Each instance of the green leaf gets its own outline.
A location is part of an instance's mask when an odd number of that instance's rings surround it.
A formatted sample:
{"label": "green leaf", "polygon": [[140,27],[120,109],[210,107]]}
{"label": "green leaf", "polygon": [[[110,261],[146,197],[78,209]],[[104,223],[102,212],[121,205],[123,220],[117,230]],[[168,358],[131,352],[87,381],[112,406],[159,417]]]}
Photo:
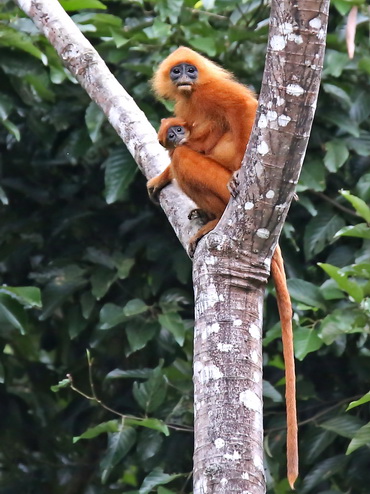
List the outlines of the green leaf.
{"label": "green leaf", "polygon": [[109,433],[107,451],[100,464],[101,478],[102,483],[105,484],[112,470],[127,454],[136,442],[136,430],[130,427],[124,427],[120,432]]}
{"label": "green leaf", "polygon": [[358,303],[359,303],[363,300],[364,296],[363,290],[359,284],[355,282],[348,279],[348,274],[342,269],[336,267],[329,264],[321,263],[317,264],[332,278],[333,278],[341,289],[346,292]]}
{"label": "green leaf", "polygon": [[140,406],[146,413],[150,413],[158,409],[165,399],[167,390],[167,381],[163,373],[161,365],[153,370],[152,374],[146,382],[142,383],[135,382],[133,386],[133,394],[135,399]]}
{"label": "green leaf", "polygon": [[176,494],[176,492],[165,488],[160,486],[158,488],[158,494]]}
{"label": "green leaf", "polygon": [[311,432],[311,434],[306,438],[305,447],[307,451],[307,464],[311,464],[316,462],[322,452],[336,439],[337,435],[330,431],[321,429],[315,427]]}
{"label": "green leaf", "polygon": [[349,445],[346,452],[346,456],[350,454],[359,448],[365,445],[369,447],[370,445],[370,422],[369,422],[358,430]]}
{"label": "green leaf", "polygon": [[126,357],[133,353],[145,347],[148,342],[152,339],[159,330],[159,326],[157,322],[137,321],[136,319],[135,321],[131,321],[127,324],[125,329],[130,347],[130,351],[126,353]]}
{"label": "green leaf", "polygon": [[370,390],[369,392],[359,399],[355,401],[350,402],[346,410],[347,411],[351,409],[366,403],[370,402]]}
{"label": "green leaf", "polygon": [[328,244],[332,242],[337,231],[344,226],[344,220],[339,216],[326,209],[321,209],[315,217],[311,219],[306,228],[304,236],[304,247],[306,258],[310,259],[323,250]]}
{"label": "green leaf", "polygon": [[353,311],[337,309],[335,309],[321,321],[319,334],[326,345],[331,345],[337,338],[349,333],[359,332],[363,331],[363,328],[357,328],[355,323],[357,314]]}
{"label": "green leaf", "polygon": [[155,457],[159,452],[163,444],[164,439],[162,434],[155,430],[149,429],[143,429],[140,434],[136,450],[138,456],[143,463]]}
{"label": "green leaf", "polygon": [[131,300],[124,306],[123,311],[125,315],[125,316],[130,317],[140,314],[147,311],[149,307],[145,304],[143,300],[139,299],[136,298]]}
{"label": "green leaf", "polygon": [[355,434],[363,424],[361,420],[354,416],[348,415],[340,415],[340,416],[330,419],[320,424],[320,427],[330,431],[334,432],[338,435],[348,438],[354,438]]}
{"label": "green leaf", "polygon": [[318,335],[317,331],[313,328],[307,328],[301,327],[294,330],[294,341],[295,355],[298,360],[302,361],[307,355],[309,353],[316,351],[322,347],[323,343],[322,339]]}
{"label": "green leaf", "polygon": [[1,121],[2,125],[13,135],[18,142],[20,141],[21,137],[20,131],[19,131],[18,127],[9,120],[3,120],[5,121]]}
{"label": "green leaf", "polygon": [[349,156],[349,152],[344,142],[337,139],[332,141],[327,142],[325,146],[326,154],[324,158],[324,162],[326,167],[330,172],[334,173],[338,171],[343,165],[347,160]]}
{"label": "green leaf", "polygon": [[212,37],[197,37],[192,39],[191,40],[190,38],[189,43],[196,51],[200,51],[204,53],[208,56],[210,57],[214,57],[215,56],[217,52],[216,48],[215,39]]}
{"label": "green leaf", "polygon": [[105,120],[105,116],[101,109],[95,102],[91,102],[86,110],[85,116],[85,120],[88,130],[91,141],[95,144],[101,137],[101,128]]}
{"label": "green leaf", "polygon": [[26,312],[24,308],[18,301],[13,299],[11,296],[4,294],[0,294],[0,315],[14,327],[19,330],[22,335],[26,334],[28,329],[28,320]]}
{"label": "green leaf", "polygon": [[42,60],[43,56],[42,52],[34,45],[31,38],[26,34],[16,30],[2,23],[0,31],[0,45],[24,51],[35,57],[40,60]]}
{"label": "green leaf", "polygon": [[61,389],[68,387],[70,387],[71,383],[70,379],[66,378],[58,382],[58,384],[56,385],[51,386],[50,388],[53,392],[57,392]]}
{"label": "green leaf", "polygon": [[[353,195],[349,193],[349,191],[342,190],[341,195],[349,201],[355,209],[360,216],[370,225],[370,209],[365,202],[360,198]],[[369,229],[370,231],[370,227],[369,225]]]}
{"label": "green leaf", "polygon": [[44,288],[42,296],[43,304],[43,310],[39,320],[45,320],[56,312],[55,311],[65,302],[65,300],[75,292],[87,284],[87,280],[83,279],[84,271],[78,265],[67,265],[58,270],[54,276],[52,281]]}
{"label": "green leaf", "polygon": [[364,223],[360,223],[360,224],[348,226],[342,228],[335,234],[334,238],[337,238],[343,236],[355,237],[359,238],[370,239],[370,229],[368,224]]}
{"label": "green leaf", "polygon": [[269,398],[274,402],[279,403],[283,402],[283,398],[280,392],[276,390],[276,388],[269,382],[265,380],[263,380],[263,394],[264,398]]}
{"label": "green leaf", "polygon": [[156,487],[160,485],[166,484],[170,482],[175,479],[183,476],[183,474],[171,474],[171,475],[164,473],[162,469],[158,467],[153,470],[144,480],[140,489],[139,490],[139,494],[148,494]]}
{"label": "green leaf", "polygon": [[99,300],[105,296],[109,290],[111,286],[117,279],[117,273],[103,266],[98,266],[93,272],[91,277],[92,293],[96,300]]}
{"label": "green leaf", "polygon": [[103,4],[103,3],[98,0],[60,0],[60,2],[63,7],[66,11],[72,11],[84,9],[99,9],[104,10],[108,8]]}
{"label": "green leaf", "polygon": [[319,308],[325,310],[325,301],[323,296],[320,291],[316,286],[311,283],[298,279],[289,279],[287,282],[289,292],[292,298],[310,307]]}
{"label": "green leaf", "polygon": [[126,418],[125,419],[125,424],[128,425],[134,425],[162,432],[165,436],[169,436],[169,430],[166,424],[162,421],[158,419],[152,418],[148,418],[141,420],[135,419],[128,417]]}
{"label": "green leaf", "polygon": [[181,317],[178,313],[174,312],[166,312],[168,313],[158,315],[158,320],[162,327],[166,328],[174,337],[177,343],[181,346],[183,346],[185,338],[185,327],[183,321]]}
{"label": "green leaf", "polygon": [[73,443],[77,442],[81,439],[90,439],[94,438],[103,433],[111,433],[118,432],[120,425],[118,420],[112,420],[105,422],[101,423],[94,427],[87,429],[84,433],[79,436],[75,436],[73,439]]}
{"label": "green leaf", "polygon": [[6,294],[18,301],[21,304],[27,308],[31,308],[32,307],[37,308],[41,308],[42,306],[40,289],[36,287],[11,287],[4,285],[0,287],[0,294]]}
{"label": "green leaf", "polygon": [[126,197],[126,192],[129,186],[133,181],[138,169],[136,164],[126,149],[120,148],[115,150],[103,164],[105,167],[105,196],[107,204],[111,204]]}
{"label": "green leaf", "polygon": [[[345,90],[340,87],[340,86],[333,84],[324,83],[322,86],[323,86],[324,91],[332,96],[340,102],[345,108],[350,109],[351,105],[352,102],[350,97]],[[333,65],[332,68],[332,72],[338,71],[338,69],[341,70],[341,69],[342,68],[337,65],[335,70]],[[343,55],[345,54],[339,53],[339,55]],[[348,61],[347,57],[345,55],[345,57]]]}
{"label": "green leaf", "polygon": [[0,186],[0,202],[5,206],[9,204],[9,202],[8,198],[4,189]]}
{"label": "green leaf", "polygon": [[147,35],[148,39],[152,40],[161,39],[166,40],[170,34],[171,32],[171,27],[168,23],[163,22],[158,18],[156,18],[153,23],[152,26],[144,28],[143,32]]}
{"label": "green leaf", "polygon": [[152,369],[147,368],[144,368],[140,369],[135,369],[127,370],[115,369],[108,373],[106,377],[106,379],[119,379],[123,378],[144,379],[148,379],[152,373]]}
{"label": "green leaf", "polygon": [[[346,471],[346,467],[348,463],[348,458],[344,455],[338,455],[333,457],[328,458],[323,461],[316,463],[312,470],[308,473],[304,479],[303,484],[300,490],[300,494],[306,494],[314,489],[314,487],[330,478],[336,473],[342,471]],[[318,491],[312,491],[315,493]]]}
{"label": "green leaf", "polygon": [[123,313],[123,308],[112,303],[108,303],[103,306],[100,312],[100,329],[106,330],[111,328],[127,320],[127,316]]}
{"label": "green leaf", "polygon": [[312,190],[320,192],[324,191],[326,187],[325,179],[326,173],[325,167],[321,159],[315,159],[309,161],[303,166],[299,181],[297,188],[297,192],[301,192],[307,190]]}

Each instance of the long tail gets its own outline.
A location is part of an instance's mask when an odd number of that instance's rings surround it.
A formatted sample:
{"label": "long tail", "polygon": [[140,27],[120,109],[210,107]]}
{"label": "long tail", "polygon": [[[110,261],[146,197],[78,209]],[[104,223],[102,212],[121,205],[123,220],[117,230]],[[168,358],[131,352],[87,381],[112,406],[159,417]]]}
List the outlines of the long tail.
{"label": "long tail", "polygon": [[285,271],[281,251],[279,246],[277,246],[272,259],[271,266],[271,273],[275,284],[277,301],[282,330],[282,338],[285,367],[286,385],[287,432],[287,476],[291,488],[294,489],[294,484],[298,476],[298,432],[296,402],[296,381],[294,355],[292,321],[292,308],[290,296],[287,287]]}

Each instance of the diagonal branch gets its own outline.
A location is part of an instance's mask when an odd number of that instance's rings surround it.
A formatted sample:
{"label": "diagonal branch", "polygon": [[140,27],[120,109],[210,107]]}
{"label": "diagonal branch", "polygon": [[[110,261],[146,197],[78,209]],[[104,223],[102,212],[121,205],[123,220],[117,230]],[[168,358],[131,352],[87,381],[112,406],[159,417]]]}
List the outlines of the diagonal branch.
{"label": "diagonal branch", "polygon": [[[57,0],[15,0],[18,5],[33,21],[54,47],[64,64],[86,91],[92,100],[99,105],[113,127],[126,145],[144,175],[150,178],[160,173],[170,161],[167,152],[159,145],[155,130],[135,102],[114,77],[98,53],[81,32],[61,6]],[[194,222],[189,222],[187,217],[190,210],[194,208],[194,203],[189,199],[175,186],[168,186],[161,194],[161,204],[182,245],[186,247],[188,240],[200,226]]]}

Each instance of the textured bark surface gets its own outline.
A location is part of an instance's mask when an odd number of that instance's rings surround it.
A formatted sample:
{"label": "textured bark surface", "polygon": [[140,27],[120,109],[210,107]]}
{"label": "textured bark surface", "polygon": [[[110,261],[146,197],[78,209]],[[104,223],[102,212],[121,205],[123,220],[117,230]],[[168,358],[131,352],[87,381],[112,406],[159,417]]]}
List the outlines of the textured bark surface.
{"label": "textured bark surface", "polygon": [[202,240],[197,250],[193,268],[196,314],[194,367],[195,415],[194,494],[235,493],[261,494],[265,492],[263,465],[262,394],[262,356],[261,345],[262,311],[264,286],[270,271],[270,260],[293,196],[305,153],[315,110],[323,61],[329,1],[308,0],[288,1],[272,1],[269,42],[256,122],[240,175],[240,190],[237,198],[231,200],[217,228]]}

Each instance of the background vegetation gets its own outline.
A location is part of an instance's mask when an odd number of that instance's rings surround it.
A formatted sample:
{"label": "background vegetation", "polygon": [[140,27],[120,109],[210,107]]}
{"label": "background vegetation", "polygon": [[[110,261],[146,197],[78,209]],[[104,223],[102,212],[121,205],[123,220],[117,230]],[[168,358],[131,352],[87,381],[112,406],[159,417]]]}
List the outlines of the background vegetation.
{"label": "background vegetation", "polygon": [[[191,493],[192,445],[192,303],[191,264],[161,213],[147,198],[144,179],[136,170],[134,162],[100,112],[63,67],[51,47],[10,0],[0,3],[0,86],[1,208],[0,231],[0,366],[0,494],[28,494]],[[300,429],[301,471],[297,492],[305,494],[367,493],[369,488],[370,400],[370,210],[366,205],[370,198],[370,90],[369,9],[362,1],[333,0],[323,81],[310,144],[298,190],[299,200],[293,204],[281,240],[294,304]],[[269,11],[266,1],[202,0],[122,1],[64,0],[63,4],[155,126],[170,110],[153,99],[148,82],[157,63],[178,45],[186,44],[219,62],[258,92],[264,63]],[[285,427],[283,365],[276,303],[271,288],[267,291],[264,346],[265,382],[266,473],[269,493],[283,494],[289,491],[285,475]],[[351,61],[346,54],[345,36],[346,14],[356,3],[359,7],[355,57]]]}

